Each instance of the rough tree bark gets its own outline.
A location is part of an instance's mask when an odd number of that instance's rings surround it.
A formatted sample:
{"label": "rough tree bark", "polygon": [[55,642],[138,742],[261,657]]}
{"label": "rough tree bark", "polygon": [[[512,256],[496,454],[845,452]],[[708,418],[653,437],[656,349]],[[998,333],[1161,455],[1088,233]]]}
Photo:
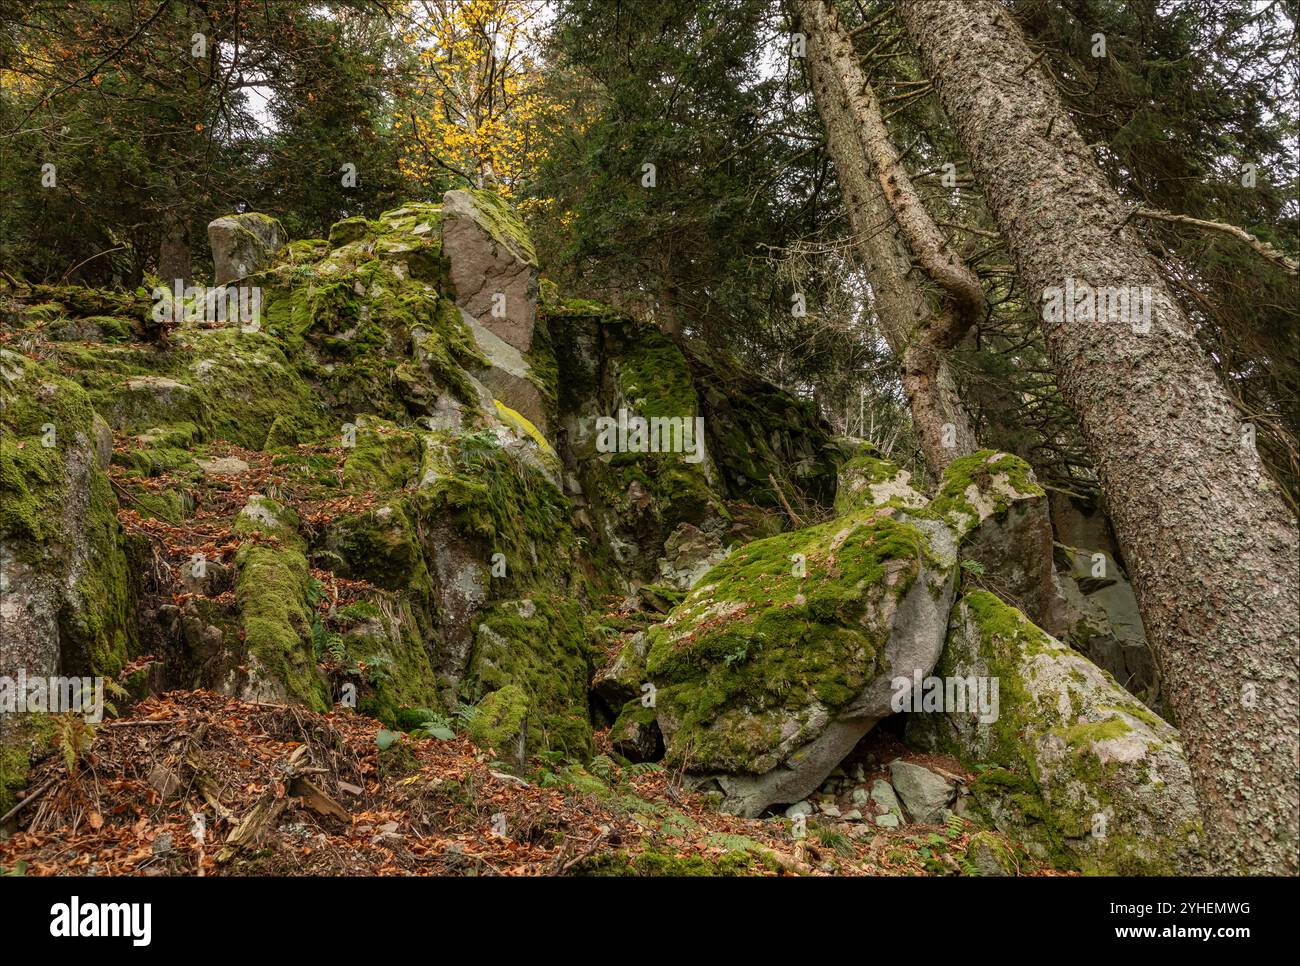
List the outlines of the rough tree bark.
{"label": "rough tree bark", "polygon": [[[887,342],[899,360],[903,386],[927,462],[938,477],[953,459],[977,450],[976,435],[945,358],[984,311],[985,301],[978,280],[954,253],[920,201],[888,133],[878,101],[861,68],[848,33],[826,0],[796,0],[794,7],[799,24],[807,36],[810,78],[817,108],[824,125],[858,253],[875,295],[875,306]],[[916,271],[913,257],[926,278],[939,287],[943,298],[935,299]]]}
{"label": "rough tree bark", "polygon": [[1300,832],[1300,702],[1300,545],[1295,518],[1261,465],[1243,420],[1231,403],[1140,238],[1126,225],[1129,212],[1096,164],[1011,14],[992,0],[899,0],[898,9],[1013,254],[1020,278],[1031,298],[1054,308],[1070,283],[1076,296],[1122,288],[1148,294],[1149,325],[1114,303],[1092,318],[1081,300],[1073,311],[1045,311],[1041,324],[1062,392],[1079,417],[1116,531],[1134,577],[1142,615],[1187,748],[1212,857],[1220,872],[1297,873]]}
{"label": "rough tree bark", "polygon": [[163,230],[159,246],[158,265],[158,276],[166,285],[171,286],[177,278],[185,285],[189,284],[192,271],[192,258],[188,226],[183,214],[168,209],[163,216]]}

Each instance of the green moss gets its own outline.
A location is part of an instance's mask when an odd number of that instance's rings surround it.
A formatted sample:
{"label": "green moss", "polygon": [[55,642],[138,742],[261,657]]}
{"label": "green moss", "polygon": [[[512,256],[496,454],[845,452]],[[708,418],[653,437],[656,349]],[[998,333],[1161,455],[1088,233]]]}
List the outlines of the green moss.
{"label": "green moss", "polygon": [[700,412],[699,402],[689,364],[679,347],[660,331],[644,327],[629,343],[618,361],[622,391],[629,404],[641,416],[693,417]]}
{"label": "green moss", "polygon": [[55,730],[53,716],[44,714],[24,714],[9,717],[0,747],[0,815],[6,814],[17,802],[19,793],[27,784],[28,773],[33,765],[53,751]]}
{"label": "green moss", "polygon": [[1093,743],[1120,738],[1130,733],[1132,729],[1121,718],[1113,718],[1100,721],[1078,723],[1064,729],[1062,733],[1068,745],[1077,752],[1088,751]]}
{"label": "green moss", "polygon": [[880,457],[877,450],[869,444],[864,444],[855,456],[845,462],[838,470],[838,483],[834,505],[836,514],[844,514],[862,508],[863,502],[869,494],[871,486],[887,482],[897,477],[901,470],[897,465]]}
{"label": "green moss", "polygon": [[391,422],[363,416],[356,425],[355,444],[348,452],[343,469],[344,483],[361,489],[390,490],[400,489],[415,482],[423,447],[418,435],[408,430],[401,429]]}
{"label": "green moss", "polygon": [[274,537],[280,542],[295,549],[303,547],[303,542],[298,533],[299,521],[294,510],[260,494],[254,494],[249,497],[247,504],[233,520],[231,530],[234,535],[244,537],[262,533]]}
{"label": "green moss", "polygon": [[537,387],[542,397],[544,411],[550,423],[554,424],[558,418],[559,381],[560,382],[558,361],[551,337],[548,319],[543,313],[538,313],[533,330],[532,339],[528,352],[524,354],[528,365],[528,377]]}
{"label": "green moss", "polygon": [[417,534],[416,517],[408,500],[396,499],[361,513],[342,516],[332,523],[321,544],[341,563],[340,572],[351,579],[365,580],[381,588],[402,593],[416,606],[429,606],[432,595],[432,581]]}
{"label": "green moss", "polygon": [[753,853],[746,851],[729,852],[718,856],[679,855],[664,851],[652,850],[631,854],[621,851],[604,853],[582,862],[573,870],[574,874],[590,876],[698,877],[707,876],[737,876],[753,874],[761,864]]}
{"label": "green moss", "polygon": [[526,592],[543,580],[556,581],[572,571],[576,541],[570,525],[571,508],[567,499],[540,470],[505,451],[492,433],[426,436],[426,451],[421,470],[421,489],[412,500],[421,518],[444,519],[448,513],[462,535],[484,541],[485,561],[494,553],[503,553],[509,566],[505,578],[498,578],[500,590]]}
{"label": "green moss", "polygon": [[409,730],[434,714],[426,708],[438,705],[439,683],[424,643],[426,631],[416,616],[412,602],[401,598],[389,599],[386,615],[374,603],[362,601],[340,609],[337,616],[346,626],[341,643],[347,662],[356,666],[365,686],[358,709],[362,713],[376,718],[391,727]]}
{"label": "green moss", "polygon": [[811,515],[817,515],[813,508],[831,505],[837,490],[837,468],[847,455],[810,398],[800,398],[761,379],[731,354],[693,342],[685,350],[694,378],[708,430],[710,457],[720,472],[722,487],[728,497],[771,508],[780,507],[782,498],[806,501]]}
{"label": "green moss", "polygon": [[362,239],[371,229],[370,224],[364,216],[354,216],[334,224],[331,228],[329,234],[329,243],[331,247],[338,247]]}
{"label": "green moss", "polygon": [[[866,513],[754,542],[737,551],[707,574],[667,622],[648,630],[648,672],[658,687],[657,706],[678,724],[672,756],[689,755],[730,771],[751,769],[780,742],[782,721],[815,703],[832,710],[848,703],[875,675],[889,629],[870,620],[886,596],[899,598],[908,592],[929,552],[926,538],[913,524],[888,518],[874,519]],[[803,557],[804,576],[795,575],[795,554]]]}
{"label": "green moss", "polygon": [[128,504],[139,511],[146,518],[157,518],[173,524],[179,524],[185,519],[187,506],[185,498],[181,491],[175,489],[153,490],[138,489],[132,492],[132,501]]}
{"label": "green moss", "polygon": [[402,307],[410,313],[412,340],[416,346],[416,354],[423,367],[443,386],[450,390],[461,402],[476,409],[478,401],[477,393],[467,375],[468,370],[486,367],[488,362],[479,349],[458,307],[450,299],[443,299],[430,311],[430,306],[419,302],[408,302]]}
{"label": "green moss", "polygon": [[530,707],[529,697],[522,687],[511,684],[489,693],[476,705],[475,712],[469,720],[467,730],[472,739],[482,747],[503,751],[519,740],[524,730]]}
{"label": "green moss", "polygon": [[496,604],[478,621],[466,687],[471,698],[482,691],[494,692],[510,688],[525,698],[527,707],[527,750],[532,755],[554,750],[570,758],[586,760],[592,754],[592,739],[588,705],[588,687],[593,669],[593,652],[579,603],[569,598],[539,596]]}
{"label": "green moss", "polygon": [[199,359],[191,364],[187,376],[204,401],[214,435],[251,449],[262,448],[275,421],[291,417],[301,427],[329,428],[317,397],[292,366],[277,339],[263,332],[248,332],[233,327],[199,332],[193,337],[192,350]]}
{"label": "green moss", "polygon": [[338,608],[337,613],[338,619],[343,622],[364,621],[375,619],[381,615],[380,609],[374,602],[361,600]]}
{"label": "green moss", "polygon": [[[1057,868],[1080,868],[1087,874],[1155,874],[1177,872],[1168,856],[1182,847],[1185,837],[1134,836],[1124,831],[1130,822],[1150,820],[1124,813],[1134,806],[1114,790],[1132,782],[1146,783],[1150,777],[1099,751],[1098,744],[1131,736],[1139,724],[1164,728],[1159,719],[1133,699],[1087,709],[1071,692],[1068,710],[1062,707],[1056,690],[1037,696],[1027,679],[1044,656],[1067,661],[1072,653],[1029,622],[1022,614],[986,591],[968,592],[954,612],[956,622],[962,613],[979,629],[978,654],[960,653],[961,633],[951,634],[936,675],[969,673],[969,667],[981,665],[1000,682],[1001,715],[991,726],[986,758],[1001,767],[984,772],[971,787],[977,799],[1007,811],[1027,839],[1037,841]],[[1056,762],[1049,777],[1036,774],[1044,741],[1069,753]],[[1092,838],[1093,816],[1107,814],[1111,828],[1104,838]]]}
{"label": "green moss", "polygon": [[281,550],[258,544],[245,544],[237,554],[239,576],[236,588],[236,598],[245,645],[249,654],[269,678],[283,686],[290,699],[319,711],[329,709],[328,693],[316,669],[311,633],[311,612],[307,603],[310,575],[305,557],[296,550]]}

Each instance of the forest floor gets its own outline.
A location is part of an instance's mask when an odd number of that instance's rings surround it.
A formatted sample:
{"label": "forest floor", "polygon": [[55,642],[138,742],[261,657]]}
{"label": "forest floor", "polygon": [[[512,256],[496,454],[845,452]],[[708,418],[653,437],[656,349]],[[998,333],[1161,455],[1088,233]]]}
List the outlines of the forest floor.
{"label": "forest floor", "polygon": [[[910,825],[856,839],[810,818],[805,836],[796,839],[786,818],[744,819],[718,813],[706,797],[681,791],[671,775],[658,766],[608,767],[600,776],[574,765],[539,765],[526,779],[506,773],[492,755],[460,737],[444,740],[405,735],[381,752],[379,722],[342,709],[324,715],[293,706],[248,703],[203,691],[178,691],[149,697],[98,727],[74,770],[57,754],[34,769],[16,833],[0,842],[0,874],[51,875],[702,875],[900,875],[959,874],[974,826],[956,820],[945,826]],[[1056,874],[1027,864],[1021,874]]]}

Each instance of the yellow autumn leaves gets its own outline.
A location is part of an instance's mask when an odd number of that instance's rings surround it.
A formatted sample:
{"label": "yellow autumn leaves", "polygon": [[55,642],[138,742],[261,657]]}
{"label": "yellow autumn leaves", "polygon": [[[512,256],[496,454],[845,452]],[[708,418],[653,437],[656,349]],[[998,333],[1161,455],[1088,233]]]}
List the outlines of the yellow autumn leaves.
{"label": "yellow autumn leaves", "polygon": [[403,40],[417,51],[417,78],[394,125],[402,144],[400,165],[404,176],[423,181],[456,174],[479,186],[491,185],[504,196],[512,196],[545,156],[545,138],[539,135],[563,108],[543,92],[540,48],[545,6],[530,0],[408,0]]}

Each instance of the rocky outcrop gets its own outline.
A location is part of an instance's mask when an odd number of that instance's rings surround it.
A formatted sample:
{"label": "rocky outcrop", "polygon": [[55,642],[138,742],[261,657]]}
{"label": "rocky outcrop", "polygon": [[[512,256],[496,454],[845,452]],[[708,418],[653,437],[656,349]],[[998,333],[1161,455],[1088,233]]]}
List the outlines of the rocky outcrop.
{"label": "rocky outcrop", "polygon": [[[536,266],[526,235],[497,199],[481,192],[453,192],[442,205],[419,203],[337,224],[327,240],[247,239],[227,227],[223,274],[263,292],[256,324],[184,318],[154,343],[143,298],[46,287],[0,305],[42,361],[1,349],[0,578],[5,636],[0,668],[119,670],[131,656],[154,654],[149,683],[160,689],[205,688],[250,701],[328,709],[342,703],[398,729],[466,733],[506,764],[523,765],[539,755],[588,762],[600,746],[613,758],[665,762],[746,816],[794,802],[861,835],[972,816],[1030,839],[1044,856],[1090,870],[1155,870],[1170,852],[1152,813],[1186,814],[1176,735],[1085,661],[1032,627],[978,641],[951,608],[963,584],[966,616],[990,589],[1051,626],[1058,607],[1043,494],[1023,461],[987,451],[955,461],[932,499],[877,452],[833,437],[812,405],[751,377],[736,360],[687,345],[606,306],[549,295],[538,311]],[[948,715],[915,732],[960,753],[968,771],[892,754],[850,781],[840,763],[878,722],[898,712],[899,684],[950,666],[963,673],[975,656],[998,664],[1007,732],[990,744]],[[1108,597],[1126,585],[1076,575],[1063,591],[1073,626],[1121,628],[1125,613]],[[29,730],[1,741],[0,804],[47,742]],[[972,841],[969,864],[1014,871],[1000,837]],[[667,446],[608,434],[634,417],[668,427]],[[1112,839],[1102,846],[1077,833],[1079,815],[1102,815]],[[260,216],[238,216],[256,236]],[[612,721],[606,744],[592,726]]]}

